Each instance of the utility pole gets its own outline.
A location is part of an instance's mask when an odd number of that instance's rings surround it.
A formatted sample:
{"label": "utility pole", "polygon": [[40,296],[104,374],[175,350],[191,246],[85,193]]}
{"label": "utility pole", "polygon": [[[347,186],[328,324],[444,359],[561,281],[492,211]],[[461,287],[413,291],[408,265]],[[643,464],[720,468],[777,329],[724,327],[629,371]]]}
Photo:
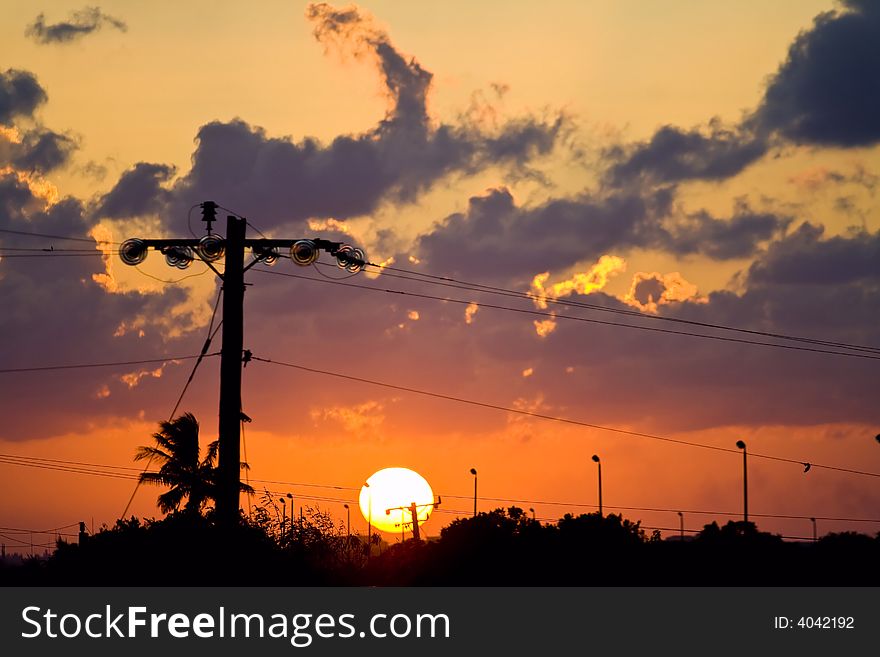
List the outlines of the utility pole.
{"label": "utility pole", "polygon": [[[240,472],[241,372],[243,358],[247,356],[243,346],[243,330],[244,274],[257,263],[272,264],[281,256],[281,248],[289,249],[289,259],[301,267],[315,264],[322,249],[335,257],[337,266],[353,273],[361,271],[367,263],[364,251],[346,244],[319,239],[248,239],[246,235],[247,221],[242,217],[228,214],[226,240],[212,233],[212,223],[216,221],[217,204],[210,200],[200,204],[208,234],[200,239],[127,239],[120,247],[119,255],[124,263],[133,266],[143,262],[150,248],[162,252],[169,266],[185,269],[198,257],[222,280],[223,298],[223,329],[220,372],[218,484],[215,498],[218,525],[230,528],[239,523]],[[225,268],[222,274],[213,266],[225,253]],[[245,265],[245,251],[248,247],[253,251],[254,260]],[[291,505],[291,522],[293,518],[293,509]]]}
{"label": "utility pole", "polygon": [[436,502],[420,505],[413,502],[408,506],[396,507],[390,508],[385,511],[386,515],[390,515],[391,511],[401,511],[401,526],[402,536],[405,535],[405,529],[406,523],[404,519],[404,513],[411,514],[413,538],[420,541],[420,531],[418,513],[420,508],[435,508],[441,504],[442,499],[439,496]]}
{"label": "utility pole", "polygon": [[748,521],[748,490],[747,467],[747,447],[743,440],[736,441],[736,446],[743,451],[743,521],[747,523]]}
{"label": "utility pole", "polygon": [[412,502],[409,508],[410,513],[412,518],[412,526],[413,536],[414,540],[419,541],[420,539],[420,531],[418,519],[418,509],[416,503]]}
{"label": "utility pole", "polygon": [[246,220],[231,216],[227,218],[226,265],[223,280],[223,326],[220,373],[219,424],[219,458],[218,487],[216,503],[219,523],[226,526],[237,525],[239,510],[241,395],[241,376],[243,345],[244,259]]}

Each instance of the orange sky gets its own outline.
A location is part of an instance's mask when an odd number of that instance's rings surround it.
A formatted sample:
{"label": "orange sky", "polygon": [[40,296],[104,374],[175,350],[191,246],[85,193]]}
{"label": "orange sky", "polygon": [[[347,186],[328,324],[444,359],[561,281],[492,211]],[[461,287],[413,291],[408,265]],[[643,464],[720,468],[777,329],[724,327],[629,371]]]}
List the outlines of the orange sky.
{"label": "orange sky", "polygon": [[[0,99],[0,229],[92,239],[201,235],[195,203],[212,198],[275,237],[323,236],[364,246],[371,262],[533,294],[524,300],[363,273],[347,283],[455,299],[461,304],[323,283],[337,268],[302,270],[283,260],[272,271],[316,278],[319,282],[249,272],[244,346],[261,357],[551,416],[727,449],[730,453],[513,414],[256,362],[244,370],[247,456],[255,483],[342,518],[364,480],[381,467],[402,466],[421,472],[444,502],[424,528],[430,536],[472,508],[472,466],[479,470],[480,510],[516,504],[549,521],[597,504],[595,454],[602,457],[605,508],[675,534],[682,509],[688,530],[742,511],[740,438],[749,445],[750,512],[762,530],[810,537],[815,516],[820,531],[880,530],[879,479],[820,466],[880,474],[875,360],[746,345],[576,321],[562,315],[693,331],[692,326],[631,319],[627,311],[868,346],[880,344],[877,173],[880,114],[857,115],[843,99],[863,96],[872,108],[871,61],[852,60],[842,45],[829,58],[818,45],[879,37],[876,10],[854,0],[843,5],[824,2],[669,3],[662,12],[638,2],[450,3],[433,6],[373,1],[348,8],[267,1],[256,10],[237,3],[103,3],[99,15],[74,14],[76,3],[58,2],[45,10],[45,23],[80,25],[72,39],[25,34],[38,12],[31,3],[14,2],[4,11]],[[90,244],[0,232],[0,287],[3,305],[0,369],[147,359],[194,354],[201,348],[218,288],[214,275],[198,263],[182,274],[154,253],[140,269],[125,267],[115,256],[12,258],[23,248],[95,248]],[[100,369],[0,374],[0,454],[134,469],[133,455],[170,411],[190,371],[191,361]],[[118,469],[119,478],[13,465],[0,456],[0,527],[42,529],[81,521],[113,524],[131,495],[135,470]],[[216,434],[218,359],[203,363],[181,406],[201,419],[203,444]],[[140,488],[129,513],[156,517],[156,489]],[[545,304],[543,295],[612,308],[615,314]],[[547,313],[534,315],[468,305],[472,301]]]}

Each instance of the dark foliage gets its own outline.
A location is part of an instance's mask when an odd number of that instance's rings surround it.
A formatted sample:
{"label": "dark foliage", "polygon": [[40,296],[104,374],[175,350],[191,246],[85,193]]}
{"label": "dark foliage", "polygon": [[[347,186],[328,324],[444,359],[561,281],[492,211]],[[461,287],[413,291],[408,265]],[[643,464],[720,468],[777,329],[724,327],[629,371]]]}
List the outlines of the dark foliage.
{"label": "dark foliage", "polygon": [[814,543],[784,542],[781,537],[759,531],[753,523],[729,522],[722,527],[712,522],[691,540],[661,540],[658,535],[647,536],[638,524],[617,515],[567,515],[554,524],[537,523],[519,508],[502,509],[455,521],[443,529],[439,538],[426,541],[408,540],[380,550],[375,544],[372,558],[368,559],[363,536],[350,536],[323,511],[311,508],[302,518],[286,521],[266,496],[268,501],[230,533],[215,526],[212,517],[178,511],[161,520],[130,519],[85,538],[80,545],[59,542],[57,551],[47,560],[27,559],[21,566],[0,568],[0,583],[40,585],[223,585],[531,586],[732,586],[753,585],[788,586],[877,586],[880,582],[880,538],[850,532],[828,535]]}

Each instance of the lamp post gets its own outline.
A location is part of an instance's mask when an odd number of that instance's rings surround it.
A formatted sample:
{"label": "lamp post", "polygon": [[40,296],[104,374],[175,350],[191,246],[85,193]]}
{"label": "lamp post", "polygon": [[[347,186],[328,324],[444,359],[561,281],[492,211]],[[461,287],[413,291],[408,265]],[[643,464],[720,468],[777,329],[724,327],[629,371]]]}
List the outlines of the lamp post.
{"label": "lamp post", "polygon": [[746,445],[743,440],[736,441],[736,446],[743,451],[743,518],[744,522],[748,522],[748,494],[747,471],[747,452]]}
{"label": "lamp post", "polygon": [[286,498],[290,500],[289,504],[290,508],[290,524],[288,528],[288,536],[291,536],[293,532],[293,520],[294,508],[293,497],[291,493],[287,493]]}
{"label": "lamp post", "polygon": [[477,470],[471,467],[470,472],[474,477],[474,495],[473,516],[475,517],[477,513]]}
{"label": "lamp post", "polygon": [[591,459],[596,463],[598,467],[598,499],[599,513],[600,517],[603,517],[602,485],[602,472],[601,463],[600,459],[598,455],[594,454]]}
{"label": "lamp post", "polygon": [[286,515],[286,501],[283,497],[278,499],[282,505],[282,516],[280,536],[283,541],[285,535]]}
{"label": "lamp post", "polygon": [[347,513],[347,538],[350,539],[350,508],[348,504],[344,504],[344,508],[346,509]]}
{"label": "lamp post", "polygon": [[812,524],[813,537],[813,541],[816,542],[817,540],[817,533],[816,518],[811,516],[810,520]]}
{"label": "lamp post", "polygon": [[533,521],[535,521],[535,509],[531,507],[529,509],[530,513],[531,511]]}
{"label": "lamp post", "polygon": [[677,511],[678,515],[680,519],[680,540],[683,540],[684,536],[684,525],[683,514],[681,511]]}

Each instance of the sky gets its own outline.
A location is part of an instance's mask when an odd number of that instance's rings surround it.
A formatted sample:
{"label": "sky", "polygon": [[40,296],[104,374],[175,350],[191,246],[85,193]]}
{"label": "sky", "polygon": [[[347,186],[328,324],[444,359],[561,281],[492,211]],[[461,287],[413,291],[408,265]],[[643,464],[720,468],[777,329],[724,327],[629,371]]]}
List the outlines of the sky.
{"label": "sky", "polygon": [[[880,221],[877,194],[880,157],[880,8],[867,0],[751,2],[365,2],[348,6],[268,1],[254,3],[6,2],[0,32],[0,369],[160,359],[199,353],[219,290],[215,275],[198,261],[183,273],[154,252],[137,268],[122,265],[111,246],[128,238],[203,235],[197,204],[208,199],[249,219],[251,236],[322,237],[363,247],[372,263],[386,264],[347,279],[326,254],[309,270],[283,260],[247,273],[244,347],[263,358],[397,386],[392,388],[254,361],[243,372],[244,444],[253,484],[342,518],[365,479],[383,467],[408,467],[422,474],[444,501],[423,529],[429,536],[472,510],[473,468],[477,469],[480,510],[516,504],[547,520],[595,510],[600,454],[605,509],[675,534],[681,510],[688,530],[735,518],[742,510],[742,457],[735,441],[748,444],[749,510],[761,529],[796,537],[831,531],[877,532],[880,523],[836,519],[880,519],[880,407],[876,402],[880,321]],[[116,522],[133,492],[134,452],[167,419],[192,369],[192,359],[103,368],[0,373],[0,527],[37,529]],[[200,419],[203,445],[216,437],[219,358],[201,364],[179,407]],[[670,318],[864,347],[857,349],[776,339],[657,319]],[[127,513],[157,518],[156,487],[139,488]],[[580,423],[572,424],[405,392],[404,387]],[[847,353],[839,355],[675,334],[671,330]],[[511,291],[515,296],[438,285],[441,276]],[[10,454],[33,462],[63,470],[12,465]],[[120,477],[95,476],[96,465],[113,466]]]}

